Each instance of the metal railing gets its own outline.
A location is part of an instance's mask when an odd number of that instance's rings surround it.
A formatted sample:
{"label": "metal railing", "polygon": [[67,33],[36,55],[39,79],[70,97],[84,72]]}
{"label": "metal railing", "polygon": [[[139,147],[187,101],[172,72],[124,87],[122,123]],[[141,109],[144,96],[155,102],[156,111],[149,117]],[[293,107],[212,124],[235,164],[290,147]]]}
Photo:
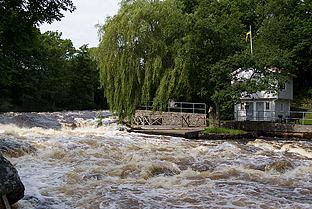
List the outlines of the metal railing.
{"label": "metal railing", "polygon": [[236,120],[241,121],[275,121],[274,113],[271,111],[256,111],[250,112],[248,113],[252,115],[248,115],[246,110],[240,110],[234,113],[235,115]]}
{"label": "metal railing", "polygon": [[312,124],[312,116],[308,118],[304,118],[307,116],[305,115],[311,115],[312,113],[312,112],[295,111],[290,111],[290,116],[287,118],[285,118],[287,124],[289,121],[296,120],[303,125],[308,124]]}
{"label": "metal railing", "polygon": [[306,115],[310,114],[311,116],[312,112],[294,111],[283,112],[265,111],[253,111],[251,115],[247,115],[246,110],[241,110],[234,113],[235,117],[237,121],[262,121],[281,122],[290,123],[292,122],[304,125],[307,124],[311,124],[312,126],[312,116],[310,117],[306,117]]}
{"label": "metal railing", "polygon": [[[206,114],[206,104],[204,103],[200,103],[182,102],[175,102],[172,104],[173,103],[168,103],[167,107],[167,111],[170,112],[180,112],[195,113],[199,113]],[[149,102],[145,102],[144,101],[145,105],[141,105],[137,107],[138,109],[151,110],[153,109],[153,101],[147,101]],[[157,103],[156,110],[157,111],[159,111],[159,106]]]}

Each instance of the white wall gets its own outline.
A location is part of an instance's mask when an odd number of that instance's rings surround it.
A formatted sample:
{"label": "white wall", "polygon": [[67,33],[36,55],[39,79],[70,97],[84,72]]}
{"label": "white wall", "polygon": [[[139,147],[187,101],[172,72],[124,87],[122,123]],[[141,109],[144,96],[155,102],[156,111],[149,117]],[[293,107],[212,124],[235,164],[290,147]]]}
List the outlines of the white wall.
{"label": "white wall", "polygon": [[[235,120],[238,121],[244,121],[248,120],[257,121],[275,121],[278,119],[278,115],[282,115],[284,119],[285,117],[290,115],[290,100],[243,100],[242,103],[237,104],[234,106],[235,114]],[[247,110],[246,109],[246,103],[252,103],[252,117],[247,117],[247,111],[251,111],[251,109]],[[262,103],[263,107],[264,107],[262,111],[257,111],[257,103]]]}
{"label": "white wall", "polygon": [[290,115],[290,101],[288,100],[277,100],[275,103],[275,108],[276,116],[281,115],[285,118],[285,117]]}
{"label": "white wall", "polygon": [[278,98],[281,99],[288,99],[293,100],[293,78],[291,77],[289,82],[285,83],[285,89],[281,90],[279,93]]}

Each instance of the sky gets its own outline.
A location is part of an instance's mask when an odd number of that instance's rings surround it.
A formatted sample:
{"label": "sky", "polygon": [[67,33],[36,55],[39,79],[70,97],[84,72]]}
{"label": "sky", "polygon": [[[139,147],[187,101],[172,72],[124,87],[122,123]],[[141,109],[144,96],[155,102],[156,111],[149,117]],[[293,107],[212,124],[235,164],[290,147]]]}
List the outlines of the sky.
{"label": "sky", "polygon": [[98,46],[99,42],[98,33],[97,35],[98,29],[94,26],[99,23],[103,24],[107,16],[112,16],[117,14],[121,0],[72,0],[77,9],[72,13],[68,12],[62,13],[66,16],[60,20],[62,21],[56,21],[51,24],[44,24],[40,26],[41,33],[48,31],[55,31],[62,32],[61,39],[70,39],[73,43],[75,48],[77,49],[84,44],[88,44],[89,48]]}

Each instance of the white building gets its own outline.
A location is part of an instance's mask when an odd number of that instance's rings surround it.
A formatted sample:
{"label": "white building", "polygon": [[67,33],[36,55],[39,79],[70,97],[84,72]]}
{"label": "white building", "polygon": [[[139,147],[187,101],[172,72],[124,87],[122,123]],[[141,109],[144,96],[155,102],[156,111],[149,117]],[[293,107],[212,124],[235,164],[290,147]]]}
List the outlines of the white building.
{"label": "white building", "polygon": [[[294,74],[289,76],[289,82],[280,85],[280,89],[278,93],[267,93],[263,91],[258,92],[248,95],[246,93],[242,93],[242,97],[240,99],[240,103],[234,106],[235,116],[235,121],[276,121],[291,115],[290,114],[290,106],[293,99],[293,80]],[[239,69],[234,72],[235,76],[232,82],[233,83],[240,80],[242,81],[248,79],[252,76],[254,71],[251,69],[245,70]]]}

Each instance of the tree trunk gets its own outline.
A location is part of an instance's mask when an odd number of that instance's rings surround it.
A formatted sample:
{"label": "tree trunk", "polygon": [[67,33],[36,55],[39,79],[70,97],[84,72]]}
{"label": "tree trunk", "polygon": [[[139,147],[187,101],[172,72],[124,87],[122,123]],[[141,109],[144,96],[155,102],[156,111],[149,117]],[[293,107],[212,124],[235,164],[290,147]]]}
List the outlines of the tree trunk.
{"label": "tree trunk", "polygon": [[213,107],[210,107],[209,110],[209,127],[211,128],[215,127],[215,114],[213,110]]}
{"label": "tree trunk", "polygon": [[214,124],[215,122],[214,126],[216,127],[220,127],[220,105],[218,101],[215,101],[216,112],[216,116],[215,120]]}

